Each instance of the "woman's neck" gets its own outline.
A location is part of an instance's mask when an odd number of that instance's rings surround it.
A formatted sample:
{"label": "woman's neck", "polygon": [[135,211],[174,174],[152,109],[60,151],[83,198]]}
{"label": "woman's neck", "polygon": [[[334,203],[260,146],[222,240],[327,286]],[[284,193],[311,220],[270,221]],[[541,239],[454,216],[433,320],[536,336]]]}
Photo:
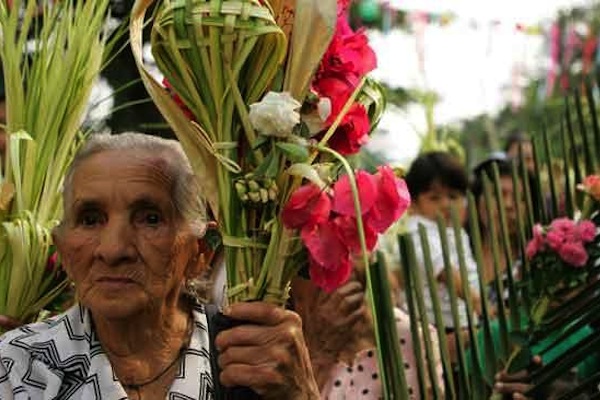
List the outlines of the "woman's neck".
{"label": "woman's neck", "polygon": [[127,384],[143,382],[150,379],[172,362],[181,353],[181,349],[187,346],[190,338],[193,325],[191,310],[184,306],[178,306],[141,314],[139,316],[122,320],[106,319],[92,314],[96,333],[117,375],[122,382]]}

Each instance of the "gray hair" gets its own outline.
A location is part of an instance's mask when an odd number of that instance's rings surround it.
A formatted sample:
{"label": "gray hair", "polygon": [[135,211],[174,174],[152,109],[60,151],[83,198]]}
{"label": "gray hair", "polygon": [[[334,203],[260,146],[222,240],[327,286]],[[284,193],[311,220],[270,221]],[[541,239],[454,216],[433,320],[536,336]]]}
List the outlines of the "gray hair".
{"label": "gray hair", "polygon": [[200,185],[184,152],[180,143],[174,140],[167,139],[140,133],[128,132],[115,135],[107,134],[93,134],[79,149],[66,173],[63,188],[63,207],[68,203],[72,194],[73,178],[77,169],[82,163],[93,155],[107,151],[135,151],[145,154],[159,157],[166,163],[165,173],[172,180],[171,195],[176,213],[187,223],[196,235],[201,236],[206,225],[206,205],[201,195]]}

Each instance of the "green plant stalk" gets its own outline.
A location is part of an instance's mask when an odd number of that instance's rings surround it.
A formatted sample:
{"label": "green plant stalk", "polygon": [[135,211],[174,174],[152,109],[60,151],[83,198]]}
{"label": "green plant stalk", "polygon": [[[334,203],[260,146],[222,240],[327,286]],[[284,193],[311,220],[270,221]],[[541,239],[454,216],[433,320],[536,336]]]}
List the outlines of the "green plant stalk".
{"label": "green plant stalk", "polygon": [[[475,398],[484,398],[486,390],[486,385],[481,367],[479,363],[480,357],[480,352],[477,339],[477,332],[476,330],[477,324],[473,322],[474,310],[470,284],[469,282],[465,257],[465,250],[461,238],[461,224],[457,208],[454,205],[451,209],[451,216],[456,248],[458,256],[458,266],[462,284],[462,290],[464,294],[464,301],[466,305],[468,326],[468,331],[470,343],[470,354],[474,372],[472,378],[472,395]],[[478,292],[481,293],[480,289]]]}
{"label": "green plant stalk", "polygon": [[[433,274],[433,267],[427,232],[424,226],[420,224],[419,231],[421,241],[427,279],[434,312],[435,325],[440,344],[440,349],[445,376],[453,376],[453,372],[447,343],[445,339],[446,333],[441,311],[441,306],[438,294],[438,284],[436,279]],[[453,379],[447,379],[446,393],[452,399],[456,398],[456,391]],[[401,265],[416,266],[417,260],[404,259]],[[410,269],[408,269],[406,274],[410,273]],[[403,251],[401,254],[407,253]],[[410,238],[405,239],[410,241]]]}
{"label": "green plant stalk", "polygon": [[595,146],[592,152],[596,162],[596,165],[600,164],[600,126],[598,120],[597,111],[592,86],[588,80],[586,80],[585,85],[585,90],[586,98],[588,106],[589,113],[587,113],[591,116],[592,124],[592,128]]}
{"label": "green plant stalk", "polygon": [[[414,268],[411,272],[410,267],[405,269],[407,274],[414,273],[414,276],[407,276],[407,278],[414,278],[414,285],[410,279],[411,286],[414,290],[417,308],[417,312],[414,319],[411,317],[411,330],[413,337],[417,337],[415,348],[420,348],[419,327],[421,328],[423,339],[425,346],[425,358],[417,355],[417,351],[415,351],[415,355],[419,361],[425,359],[427,363],[426,367],[435,399],[441,399],[442,397],[438,386],[438,382],[433,378],[437,375],[434,352],[432,348],[432,342],[431,333],[429,329],[429,320],[424,302],[423,283],[420,268]],[[420,372],[426,369],[420,365],[419,372],[419,377],[425,384],[421,392],[424,395],[427,391],[426,376]],[[423,235],[422,226],[419,226],[419,233],[422,244],[423,242]],[[414,245],[410,242],[408,248],[410,252],[415,253]],[[410,304],[415,302],[410,296],[406,296]],[[445,341],[445,337],[441,337],[440,342]],[[414,260],[414,254],[412,254],[412,260]],[[420,320],[420,324],[415,322]],[[427,269],[430,266],[425,265]],[[427,239],[425,233],[425,241]],[[411,238],[407,237],[408,241]]]}
{"label": "green plant stalk", "polygon": [[543,135],[544,153],[546,161],[546,167],[548,172],[550,192],[551,196],[551,201],[552,205],[551,216],[554,217],[558,215],[558,201],[557,192],[555,184],[555,179],[552,164],[551,157],[550,144],[548,135],[547,131],[543,125],[542,133]]}
{"label": "green plant stalk", "polygon": [[[505,262],[508,291],[509,291],[509,306],[512,329],[520,329],[520,320],[518,308],[518,300],[515,288],[512,267],[513,260],[514,260],[511,249],[511,241],[509,235],[506,216],[506,211],[504,203],[502,191],[500,185],[500,177],[497,163],[493,167],[493,182],[495,195],[498,206],[500,219],[500,231],[502,238]],[[500,299],[503,293],[499,292]],[[528,180],[525,178],[524,183]]]}
{"label": "green plant stalk", "polygon": [[[449,292],[452,317],[455,329],[459,332],[460,326],[460,322],[458,308],[458,299],[457,290],[452,279],[453,275],[453,267],[451,264],[449,244],[446,233],[446,227],[441,215],[438,215],[437,224],[441,243],[444,266],[444,272],[447,278],[445,284]],[[464,388],[464,394],[467,398],[471,398],[471,387],[469,383],[469,379],[465,354],[465,344],[461,334],[455,334],[458,361],[459,379],[460,387]]]}
{"label": "green plant stalk", "polygon": [[[387,276],[387,266],[385,262],[385,258],[381,252],[377,252],[377,263],[369,266],[372,285],[374,289],[368,298],[379,317],[385,316],[373,321],[375,335],[379,337],[379,342],[381,346],[381,353],[387,355],[386,362],[380,363],[380,371],[385,371],[381,380],[384,395],[391,399],[403,399],[409,396],[402,353],[399,344],[398,334],[393,313],[393,307],[390,294],[391,292]],[[373,295],[377,292],[377,296]]]}
{"label": "green plant stalk", "polygon": [[[424,356],[421,347],[421,336],[419,330],[419,320],[423,318],[427,318],[418,307],[419,295],[417,291],[418,283],[415,278],[416,272],[418,269],[416,263],[410,263],[416,260],[414,245],[410,237],[406,237],[406,242],[401,250],[408,255],[409,263],[403,263],[402,267],[406,297],[406,302],[408,307],[409,317],[411,324],[411,334],[413,345],[413,353],[415,358],[418,384],[420,393],[424,394],[427,390],[427,386],[425,374],[425,367],[423,362]],[[414,271],[408,271],[411,265],[416,267]],[[425,324],[425,329],[429,328]]]}
{"label": "green plant stalk", "polygon": [[592,149],[589,143],[588,134],[583,113],[583,109],[581,101],[581,95],[579,89],[575,89],[575,94],[574,92],[576,114],[579,128],[579,132],[582,139],[584,158],[585,172],[584,170],[585,175],[592,174],[596,172],[595,161],[591,153]]}
{"label": "green plant stalk", "polygon": [[499,369],[498,360],[494,346],[491,330],[491,318],[488,300],[488,295],[486,285],[484,281],[484,272],[483,267],[484,265],[480,226],[479,225],[476,203],[472,193],[468,193],[468,205],[469,219],[471,230],[471,238],[473,242],[473,250],[478,269],[478,277],[480,289],[480,296],[482,307],[482,326],[486,359],[485,368],[486,366],[486,378],[490,384],[493,382],[494,376]]}
{"label": "green plant stalk", "polygon": [[[494,279],[494,288],[500,297],[504,292],[502,281],[502,273],[500,265],[500,256],[497,242],[494,238],[497,231],[496,224],[493,213],[494,202],[491,190],[491,184],[487,176],[483,176],[484,198],[486,208],[486,214],[490,226],[487,234],[489,235],[492,253],[495,278]],[[508,355],[509,348],[508,327],[506,317],[506,312],[503,301],[498,301],[498,315],[500,338],[500,358],[504,360]]]}
{"label": "green plant stalk", "polygon": [[561,123],[561,144],[563,160],[564,184],[565,206],[567,215],[573,215],[575,207],[575,200],[572,194],[572,188],[570,174],[570,165],[569,161],[570,159],[569,154],[567,148],[567,133],[565,132],[563,123]]}

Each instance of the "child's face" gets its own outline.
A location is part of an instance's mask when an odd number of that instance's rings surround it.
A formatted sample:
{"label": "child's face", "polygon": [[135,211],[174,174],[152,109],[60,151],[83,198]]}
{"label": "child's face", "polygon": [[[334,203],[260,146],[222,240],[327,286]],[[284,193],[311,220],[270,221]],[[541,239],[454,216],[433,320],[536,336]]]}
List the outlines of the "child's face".
{"label": "child's face", "polygon": [[464,215],[464,204],[465,196],[461,191],[450,188],[436,181],[434,181],[429,190],[421,193],[412,201],[411,208],[413,213],[435,221],[440,213],[448,225],[451,221],[451,208],[454,203],[457,208],[462,224]]}

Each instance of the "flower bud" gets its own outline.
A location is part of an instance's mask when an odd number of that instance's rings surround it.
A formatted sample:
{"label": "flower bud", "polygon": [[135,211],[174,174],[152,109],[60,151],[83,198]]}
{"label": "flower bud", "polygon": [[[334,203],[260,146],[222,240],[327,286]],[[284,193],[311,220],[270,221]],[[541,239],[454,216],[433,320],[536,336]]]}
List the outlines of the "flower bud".
{"label": "flower bud", "polygon": [[260,188],[259,184],[254,180],[249,180],[247,183],[248,187],[251,192],[258,192]]}
{"label": "flower bud", "polygon": [[259,192],[262,203],[267,203],[269,199],[268,192],[266,189],[262,188],[260,188]]}
{"label": "flower bud", "polygon": [[251,201],[255,203],[259,203],[261,201],[260,194],[257,192],[250,192],[249,191],[248,196],[250,200]]}

